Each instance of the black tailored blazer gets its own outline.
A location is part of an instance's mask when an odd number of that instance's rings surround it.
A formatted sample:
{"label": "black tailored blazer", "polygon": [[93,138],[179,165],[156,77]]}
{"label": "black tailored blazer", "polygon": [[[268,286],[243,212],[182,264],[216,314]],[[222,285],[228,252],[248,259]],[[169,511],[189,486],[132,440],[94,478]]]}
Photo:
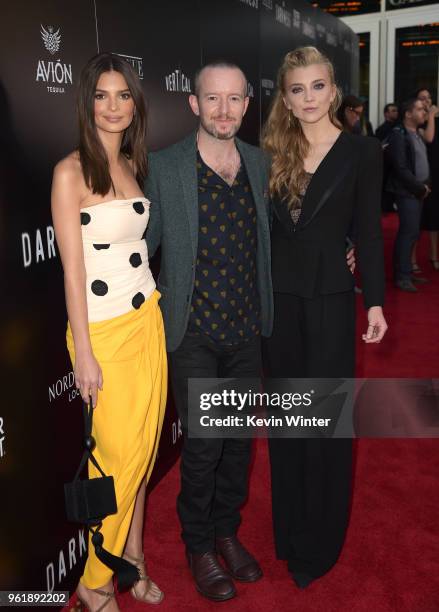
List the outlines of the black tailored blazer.
{"label": "black tailored blazer", "polygon": [[382,163],[382,152],[379,140],[373,137],[355,136],[342,132],[313,175],[303,200],[301,213],[297,226],[292,222],[286,202],[277,197],[273,198],[272,243],[272,270],[273,288],[275,292],[288,293],[306,298],[352,290],[354,286],[354,278],[346,264],[346,236],[352,236],[356,247],[356,256],[361,276],[365,308],[383,304],[385,282],[381,217]]}

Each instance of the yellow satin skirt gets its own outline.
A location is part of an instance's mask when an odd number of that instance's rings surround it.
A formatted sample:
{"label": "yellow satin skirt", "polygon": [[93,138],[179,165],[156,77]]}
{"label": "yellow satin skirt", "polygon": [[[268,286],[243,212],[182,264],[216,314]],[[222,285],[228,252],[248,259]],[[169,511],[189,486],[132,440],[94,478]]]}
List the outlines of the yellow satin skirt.
{"label": "yellow satin skirt", "polygon": [[[167,385],[167,359],[163,323],[158,301],[161,295],[156,291],[139,309],[108,320],[88,324],[93,352],[102,370],[103,378],[103,390],[98,392],[98,400],[93,417],[93,435],[96,441],[95,457],[106,474],[114,477],[118,512],[104,519],[101,531],[104,537],[104,547],[114,555],[121,556],[124,548],[132,518],[137,492],[145,475],[148,482],[155,462],[161,431],[166,403]],[[112,571],[98,560],[89,539],[89,552],[81,582],[89,589],[102,587],[112,576]],[[75,361],[74,345],[71,330],[69,325],[67,331],[67,345],[73,365]],[[99,473],[89,461],[88,469],[89,477],[98,477]]]}

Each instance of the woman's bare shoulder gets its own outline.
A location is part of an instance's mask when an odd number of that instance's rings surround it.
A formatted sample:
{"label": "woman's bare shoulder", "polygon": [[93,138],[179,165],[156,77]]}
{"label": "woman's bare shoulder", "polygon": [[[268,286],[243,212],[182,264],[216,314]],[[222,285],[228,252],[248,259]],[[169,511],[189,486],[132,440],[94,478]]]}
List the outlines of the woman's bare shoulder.
{"label": "woman's bare shoulder", "polygon": [[82,177],[82,170],[78,151],[73,151],[57,163],[54,168],[54,177],[60,180],[66,181],[77,180]]}
{"label": "woman's bare shoulder", "polygon": [[53,188],[55,188],[62,193],[64,193],[68,190],[71,194],[76,196],[80,200],[87,196],[88,191],[85,183],[78,151],[74,151],[59,161],[54,168],[53,175]]}
{"label": "woman's bare shoulder", "polygon": [[88,192],[84,179],[78,152],[74,151],[59,161],[54,168],[52,186],[52,197],[54,202],[60,201],[65,204],[69,202],[79,206]]}

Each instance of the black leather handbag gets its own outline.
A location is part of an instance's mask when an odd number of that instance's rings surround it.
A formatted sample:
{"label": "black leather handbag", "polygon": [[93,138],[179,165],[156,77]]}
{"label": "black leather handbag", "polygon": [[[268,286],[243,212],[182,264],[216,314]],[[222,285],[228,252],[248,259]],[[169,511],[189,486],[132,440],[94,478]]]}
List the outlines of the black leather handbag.
{"label": "black leather handbag", "polygon": [[[88,525],[98,525],[106,516],[117,513],[117,507],[113,476],[106,476],[93,455],[93,451],[95,447],[95,441],[91,434],[92,430],[93,408],[91,399],[88,407],[84,401],[83,405],[85,434],[84,441],[84,451],[73,481],[64,485],[65,501],[67,519],[72,522],[84,523]],[[82,480],[78,479],[87,460],[90,460],[100,473],[101,477]]]}
{"label": "black leather handbag", "polygon": [[[101,531],[103,519],[109,515],[117,513],[117,506],[114,482],[113,476],[107,476],[99,465],[93,454],[96,444],[92,435],[93,409],[93,404],[90,396],[89,406],[83,402],[84,426],[84,451],[73,481],[64,485],[66,515],[69,521],[84,524],[88,527],[92,535],[91,539],[97,558],[114,572],[118,581],[119,590],[130,588],[140,577],[137,567],[120,557],[114,555],[103,548],[104,537]],[[83,480],[79,479],[80,473],[89,459],[100,473],[101,477],[92,478]]]}

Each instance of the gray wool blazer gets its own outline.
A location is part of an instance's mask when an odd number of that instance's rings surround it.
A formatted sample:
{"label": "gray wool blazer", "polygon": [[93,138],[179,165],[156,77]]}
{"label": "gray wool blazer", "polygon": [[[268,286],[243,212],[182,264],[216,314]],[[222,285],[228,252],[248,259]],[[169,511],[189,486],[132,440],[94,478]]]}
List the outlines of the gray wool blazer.
{"label": "gray wool blazer", "polygon": [[[164,321],[168,351],[175,351],[180,344],[187,329],[194,286],[199,230],[198,185],[196,163],[196,131],[185,139],[167,148],[149,155],[148,176],[145,185],[145,195],[150,201],[150,217],[146,235],[149,257],[153,256],[161,245],[161,263],[157,286],[161,296],[160,304]],[[271,335],[273,319],[273,305],[271,273],[268,178],[267,160],[261,150],[236,138],[236,144],[246,167],[257,211],[257,274],[262,316],[262,335],[267,336]]]}

